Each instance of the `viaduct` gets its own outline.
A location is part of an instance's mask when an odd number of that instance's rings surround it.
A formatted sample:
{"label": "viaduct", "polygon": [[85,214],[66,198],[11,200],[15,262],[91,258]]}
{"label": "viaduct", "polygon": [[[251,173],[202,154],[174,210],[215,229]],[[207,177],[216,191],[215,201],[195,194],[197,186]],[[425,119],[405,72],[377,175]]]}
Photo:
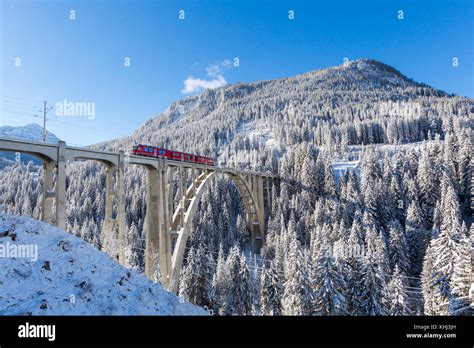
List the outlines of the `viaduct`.
{"label": "viaduct", "polygon": [[[191,233],[191,226],[197,207],[210,179],[218,173],[226,174],[235,184],[243,199],[253,251],[258,250],[262,245],[266,233],[265,215],[271,208],[271,187],[277,183],[278,178],[274,174],[224,168],[184,162],[130,155],[126,154],[122,150],[116,153],[67,146],[62,140],[57,144],[53,144],[16,140],[0,137],[0,151],[8,151],[29,154],[42,160],[44,170],[41,220],[54,225],[65,230],[66,218],[66,174],[65,169],[68,162],[78,160],[89,160],[98,161],[106,167],[106,186],[105,215],[103,227],[109,234],[118,230],[119,253],[118,257],[120,264],[125,262],[124,248],[126,241],[124,180],[124,169],[126,165],[140,165],[146,167],[148,176],[147,195],[145,264],[145,274],[151,278],[159,268],[162,278],[163,286],[173,292],[177,292],[186,243]],[[114,199],[116,203],[116,214],[113,214],[113,203]],[[55,172],[55,185],[53,185],[53,176]]]}

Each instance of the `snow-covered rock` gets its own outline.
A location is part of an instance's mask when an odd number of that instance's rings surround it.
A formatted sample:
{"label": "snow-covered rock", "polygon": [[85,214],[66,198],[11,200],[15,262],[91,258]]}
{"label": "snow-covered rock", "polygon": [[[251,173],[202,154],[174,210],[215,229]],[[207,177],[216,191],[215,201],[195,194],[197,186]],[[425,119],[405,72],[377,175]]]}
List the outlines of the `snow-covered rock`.
{"label": "snow-covered rock", "polygon": [[56,227],[29,218],[0,214],[0,315],[203,315],[208,314],[205,310],[183,301],[173,294],[166,291],[158,284],[154,283],[142,275],[121,266],[106,254],[78,238]]}

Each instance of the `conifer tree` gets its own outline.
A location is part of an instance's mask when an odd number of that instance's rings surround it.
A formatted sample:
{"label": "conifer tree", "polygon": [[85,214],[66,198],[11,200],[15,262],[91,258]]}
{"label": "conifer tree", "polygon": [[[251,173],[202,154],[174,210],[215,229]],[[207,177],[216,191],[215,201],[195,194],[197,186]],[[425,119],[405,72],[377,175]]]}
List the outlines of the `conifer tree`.
{"label": "conifer tree", "polygon": [[360,299],[363,310],[363,315],[387,315],[387,299],[385,274],[378,258],[379,254],[377,245],[378,241],[377,234],[374,229],[368,229],[366,236],[366,243],[367,247],[366,254],[362,264],[362,272],[361,287],[362,291],[360,295]]}
{"label": "conifer tree", "polygon": [[213,276],[212,283],[212,289],[211,294],[212,302],[212,306],[214,313],[221,313],[225,300],[225,296],[229,285],[228,270],[226,267],[222,244],[220,244],[217,260],[216,271]]}
{"label": "conifer tree", "polygon": [[410,261],[408,255],[409,250],[408,248],[408,244],[405,233],[403,229],[398,220],[392,220],[389,225],[389,255],[391,270],[392,272],[397,265],[402,274],[407,274],[410,269]]}
{"label": "conifer tree", "polygon": [[263,265],[261,275],[261,307],[263,315],[275,315],[277,316],[282,314],[282,305],[281,303],[282,289],[279,278],[276,272],[274,264],[272,260],[268,266]]}
{"label": "conifer tree", "polygon": [[226,261],[226,267],[228,270],[229,280],[229,284],[225,298],[225,300],[222,311],[224,315],[238,315],[243,312],[243,303],[241,293],[241,287],[240,256],[240,251],[238,246],[233,246],[230,250],[229,256]]}
{"label": "conifer tree", "polygon": [[431,255],[427,255],[425,261],[425,267],[431,269],[430,275],[428,270],[424,270],[424,280],[423,284],[425,295],[425,300],[429,303],[428,314],[437,315],[449,315],[450,304],[452,297],[451,281],[456,262],[459,258],[461,253],[461,242],[466,234],[461,224],[458,198],[454,190],[452,182],[452,171],[444,171],[442,187],[442,197],[441,201],[442,211],[442,218],[441,225],[438,237],[431,240],[429,251]]}
{"label": "conifer tree", "polygon": [[313,311],[321,315],[344,315],[348,314],[348,307],[345,292],[347,285],[344,278],[342,270],[338,261],[322,249],[319,254],[316,265],[313,268],[314,272],[312,276],[313,300]]}
{"label": "conifer tree", "polygon": [[290,249],[285,268],[286,280],[284,288],[283,305],[283,313],[286,315],[311,315],[312,311],[312,296],[310,284],[310,280],[303,254],[299,246],[295,235],[291,236]]}
{"label": "conifer tree", "polygon": [[410,274],[415,277],[419,275],[421,271],[423,259],[427,243],[427,234],[425,230],[421,211],[417,202],[412,202],[408,207],[406,223],[406,234],[407,238],[409,259],[411,262],[411,269]]}
{"label": "conifer tree", "polygon": [[393,273],[392,278],[389,282],[387,288],[388,288],[387,292],[389,297],[389,309],[388,314],[392,316],[396,316],[411,315],[412,313],[410,310],[409,297],[407,291],[407,284],[403,278],[403,274],[397,265],[396,265]]}
{"label": "conifer tree", "polygon": [[463,234],[459,242],[459,251],[455,261],[451,279],[449,284],[451,292],[450,305],[449,312],[453,315],[473,315],[474,313],[469,296],[469,293],[471,285],[471,273],[472,269],[471,262],[471,247],[474,241],[473,234],[473,229],[471,229],[470,239],[467,235],[467,230],[465,225],[463,225]]}
{"label": "conifer tree", "polygon": [[238,294],[235,295],[239,297],[239,305],[236,309],[236,314],[241,315],[252,315],[253,303],[252,304],[253,296],[252,290],[253,286],[252,279],[248,268],[246,258],[243,253],[240,258],[240,267],[239,274],[240,284]]}

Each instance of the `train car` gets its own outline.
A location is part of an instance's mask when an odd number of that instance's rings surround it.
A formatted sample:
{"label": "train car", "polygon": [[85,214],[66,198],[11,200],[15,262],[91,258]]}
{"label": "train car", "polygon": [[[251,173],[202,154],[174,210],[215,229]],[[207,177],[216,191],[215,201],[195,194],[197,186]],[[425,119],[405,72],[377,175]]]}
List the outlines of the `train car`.
{"label": "train car", "polygon": [[212,166],[216,165],[213,159],[208,157],[195,155],[176,151],[169,150],[147,145],[138,144],[132,148],[132,154],[135,155],[150,157],[159,158],[165,158],[170,160],[187,162],[207,165]]}
{"label": "train car", "polygon": [[162,157],[171,159],[172,155],[172,151],[151,146],[138,144],[140,145],[138,145],[134,146],[132,150],[132,154],[135,155],[150,157]]}

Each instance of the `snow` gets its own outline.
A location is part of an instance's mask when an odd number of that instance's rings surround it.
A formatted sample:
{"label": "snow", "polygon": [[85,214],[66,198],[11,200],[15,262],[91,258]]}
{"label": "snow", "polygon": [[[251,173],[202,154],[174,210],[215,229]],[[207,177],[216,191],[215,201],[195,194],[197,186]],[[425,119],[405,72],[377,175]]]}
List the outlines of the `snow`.
{"label": "snow", "polygon": [[357,60],[351,61],[344,65],[340,66],[340,69],[355,69],[361,74],[371,79],[378,79],[382,82],[394,85],[407,86],[407,81],[392,72],[387,72],[382,69],[383,64],[373,61],[365,59],[359,59]]}
{"label": "snow", "polygon": [[338,180],[339,180],[345,172],[349,171],[353,171],[357,174],[359,174],[360,168],[359,169],[360,160],[357,160],[353,161],[338,161],[332,162],[332,166],[334,175],[337,181]]}
{"label": "snow", "polygon": [[178,121],[184,116],[190,113],[196,108],[198,104],[197,99],[187,99],[180,101],[178,106],[177,107],[174,111],[173,115],[172,122],[176,122]]}
{"label": "snow", "polygon": [[361,60],[362,61],[359,61],[355,64],[357,64],[357,68],[360,70],[362,70],[367,69],[368,65],[365,61]]}
{"label": "snow", "polygon": [[381,144],[359,145],[352,145],[348,147],[352,155],[358,155],[357,153],[362,151],[370,147],[375,149],[381,152],[388,152],[392,154],[399,152],[413,150],[419,153],[424,147],[430,143],[436,143],[440,144],[440,140],[423,140],[423,141],[407,143],[403,143],[395,145],[393,144]]}
{"label": "snow", "polygon": [[279,150],[279,145],[275,138],[275,134],[274,133],[269,126],[263,125],[258,125],[254,122],[245,122],[247,123],[242,123],[238,125],[237,132],[240,135],[245,136],[251,140],[257,140],[260,145],[263,145],[264,148],[272,150]]}
{"label": "snow", "polygon": [[[392,155],[399,152],[412,150],[419,153],[429,142],[440,142],[436,140],[426,140],[424,141],[395,145],[391,144],[382,144],[360,145],[355,145],[349,146],[350,154],[350,158],[360,158],[361,154],[360,153],[369,147],[373,148],[383,153],[387,152]],[[332,165],[333,171],[337,181],[346,171],[353,171],[356,175],[360,175],[360,159],[351,160],[334,159]],[[392,164],[395,165],[396,159],[392,157]]]}
{"label": "snow", "polygon": [[[207,315],[205,310],[183,301],[173,294],[166,291],[158,284],[154,283],[141,274],[123,267],[104,253],[78,238],[56,227],[25,217],[0,214],[0,315],[175,315]],[[21,251],[20,247],[31,253],[13,256],[12,251]],[[8,255],[5,251],[6,247],[11,250]],[[36,258],[34,253],[37,249]]]}

